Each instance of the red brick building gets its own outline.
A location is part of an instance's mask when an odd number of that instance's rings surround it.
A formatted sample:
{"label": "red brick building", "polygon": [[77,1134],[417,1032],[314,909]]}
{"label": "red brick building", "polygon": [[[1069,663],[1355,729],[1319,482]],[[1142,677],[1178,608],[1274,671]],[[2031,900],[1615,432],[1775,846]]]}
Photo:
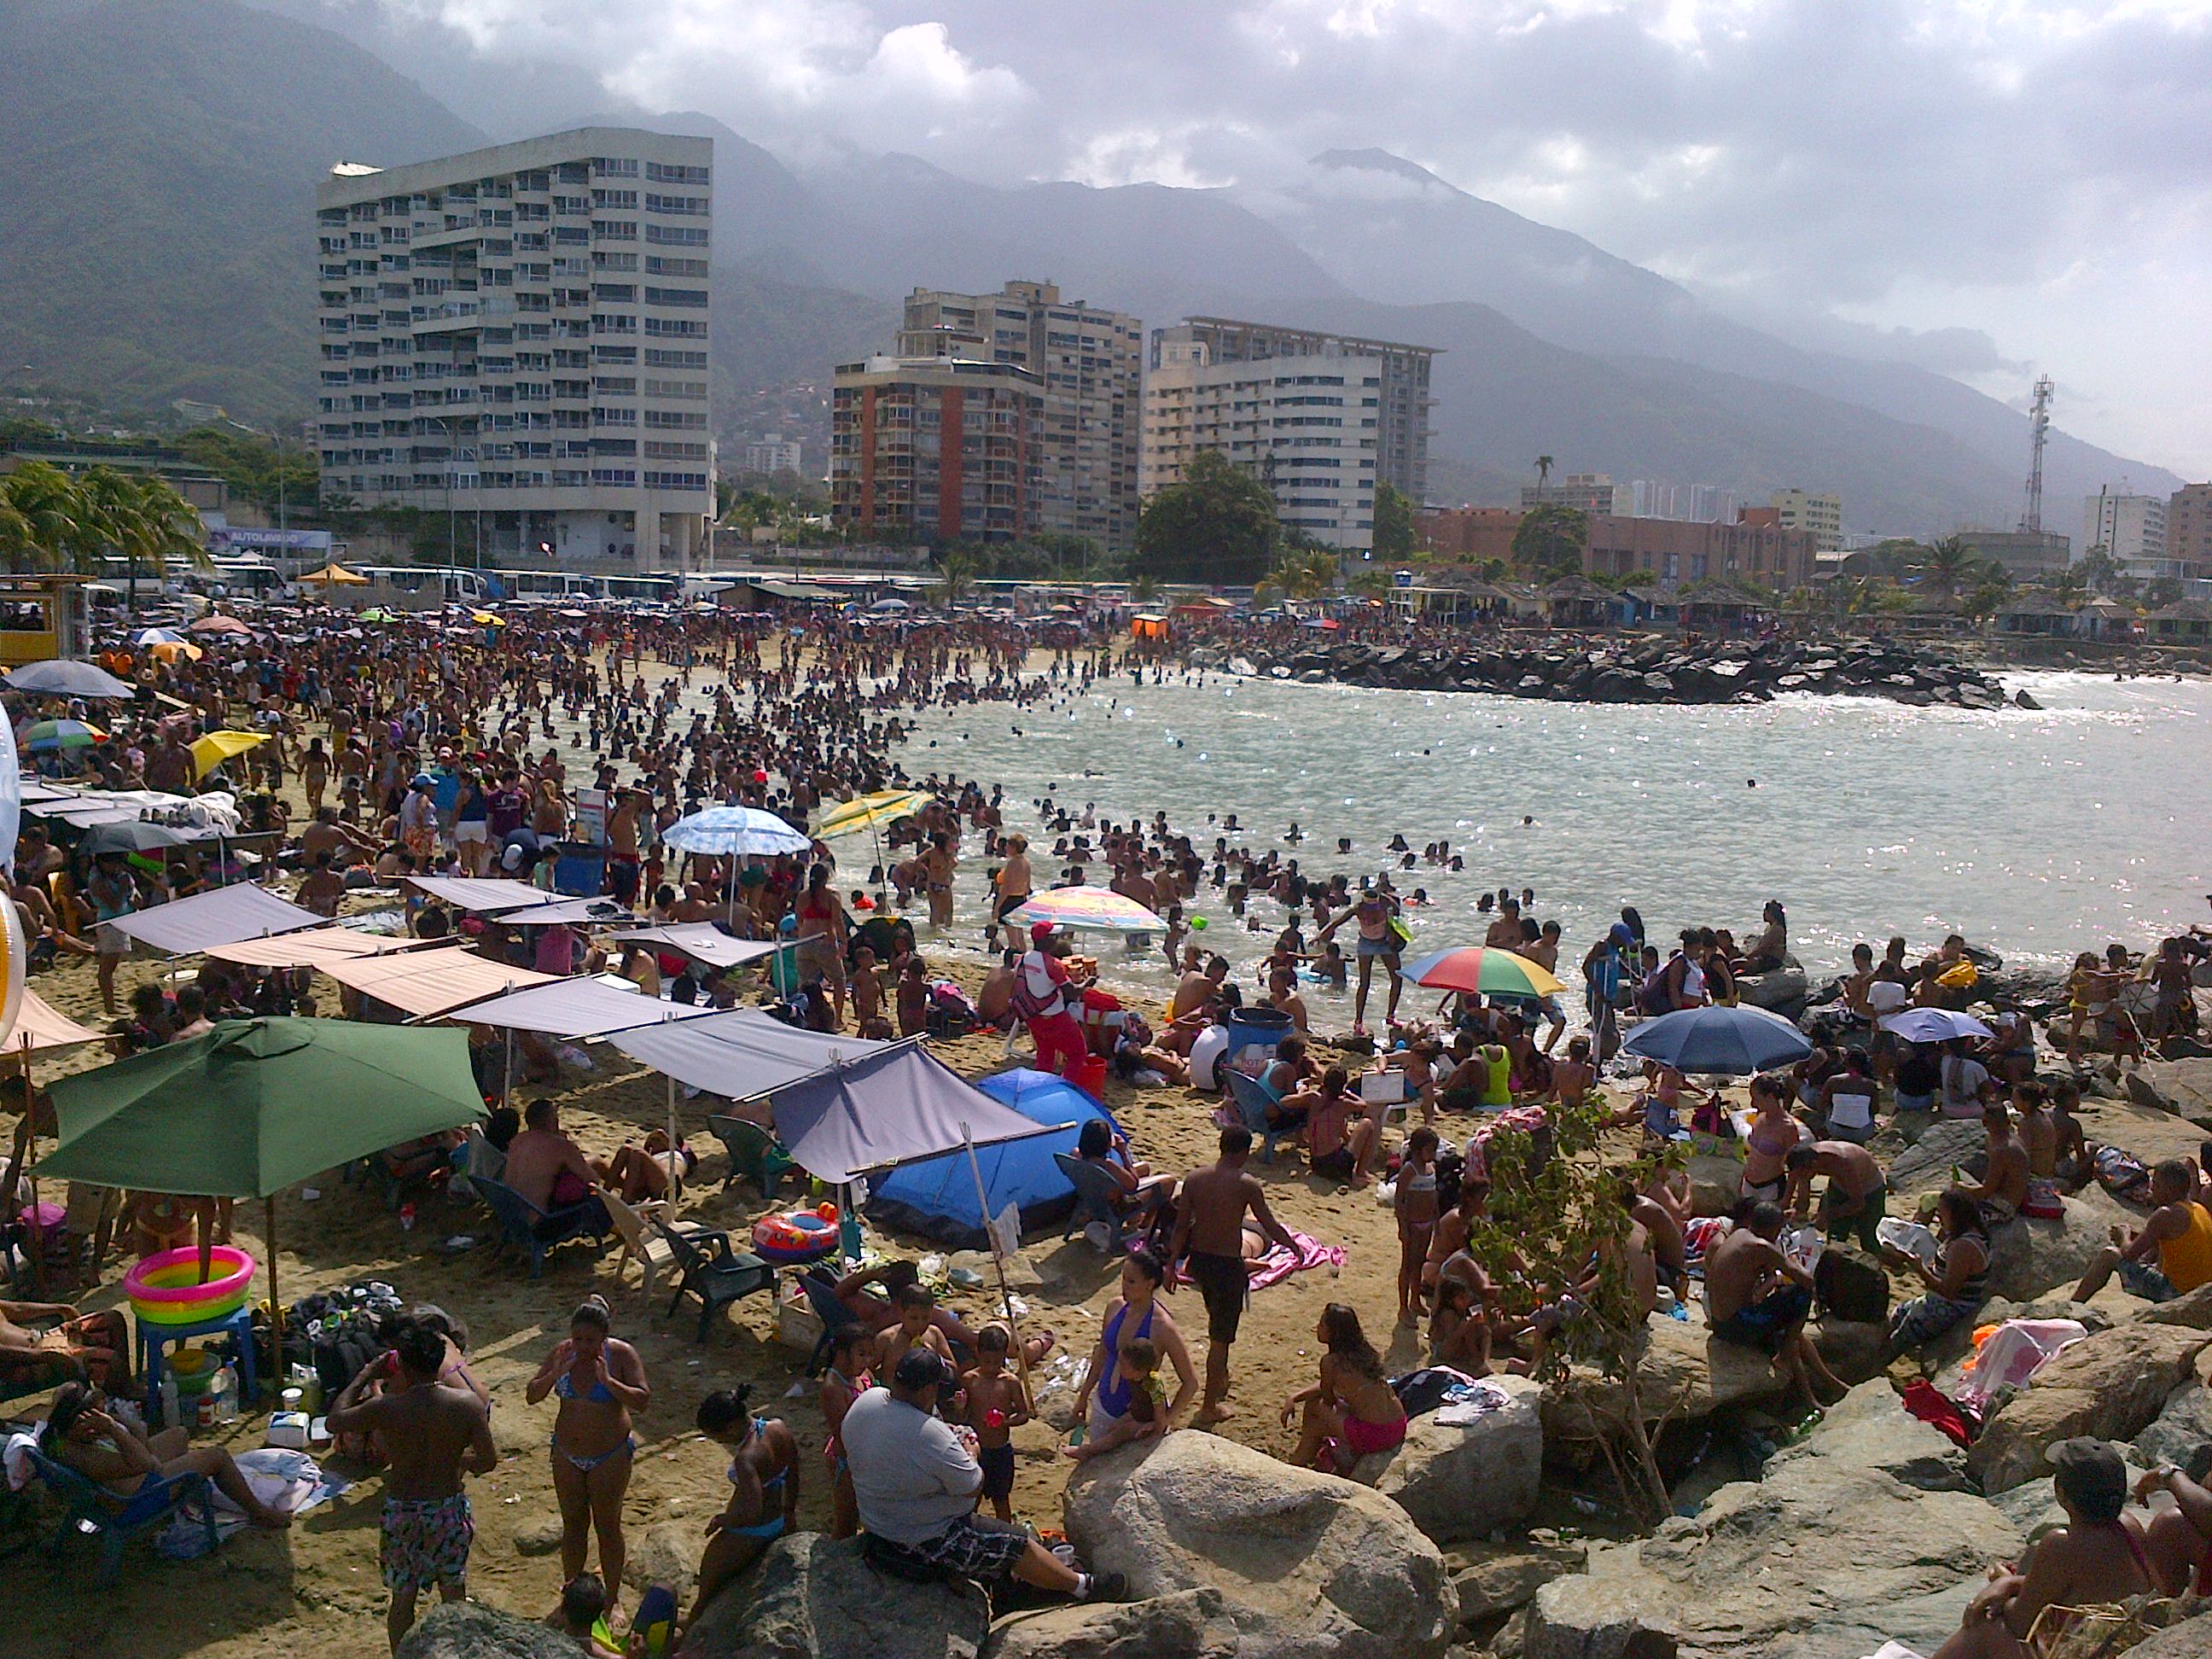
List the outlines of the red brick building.
{"label": "red brick building", "polygon": [[1010,542],[1036,534],[1039,527],[1042,382],[1034,374],[1006,364],[945,358],[916,359],[881,356],[837,367],[833,392],[830,481],[834,522],[869,534],[899,529],[931,544]]}
{"label": "red brick building", "polygon": [[1478,565],[1492,559],[1510,559],[1512,539],[1524,514],[1518,509],[1462,507],[1420,511],[1415,517],[1416,543],[1434,554],[1462,562]]}
{"label": "red brick building", "polygon": [[[1684,585],[1716,577],[1742,578],[1781,592],[1811,583],[1817,539],[1811,531],[1784,529],[1774,508],[1748,508],[1736,523],[1726,524],[1609,515],[1590,515],[1583,570],[1593,576],[1640,575],[1664,586]],[[1416,516],[1415,532],[1420,545],[1440,556],[1469,565],[1511,557],[1511,542],[1523,515],[1519,510],[1467,507],[1423,512]]]}

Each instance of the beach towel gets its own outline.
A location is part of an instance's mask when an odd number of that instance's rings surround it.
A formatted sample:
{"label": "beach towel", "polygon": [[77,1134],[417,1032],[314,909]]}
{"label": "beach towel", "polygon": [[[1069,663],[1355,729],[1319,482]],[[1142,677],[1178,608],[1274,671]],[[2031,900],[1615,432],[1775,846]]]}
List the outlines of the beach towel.
{"label": "beach towel", "polygon": [[[235,1461],[257,1499],[268,1507],[299,1516],[349,1490],[351,1483],[325,1474],[306,1452],[267,1446],[237,1454]],[[183,1506],[156,1541],[155,1547],[167,1559],[192,1559],[208,1550],[206,1534],[195,1504]],[[210,1488],[215,1524],[219,1541],[249,1525],[246,1516],[227,1495]]]}
{"label": "beach towel", "polygon": [[1686,1260],[1694,1262],[1701,1261],[1714,1243],[1733,1229],[1734,1224],[1728,1217],[1695,1217],[1685,1224],[1683,1230]]}
{"label": "beach towel", "polygon": [[1277,1283],[1300,1271],[1323,1267],[1340,1267],[1346,1259],[1346,1251],[1342,1246],[1325,1246],[1310,1235],[1293,1230],[1288,1230],[1299,1251],[1296,1255],[1279,1246],[1272,1247],[1266,1255],[1249,1266],[1249,1286],[1254,1291]]}
{"label": "beach towel", "polygon": [[1985,1413],[1990,1400],[2002,1389],[2022,1388],[2052,1357],[2087,1335],[2086,1328],[2077,1321],[2063,1320],[2010,1320],[1999,1326],[1983,1340],[1966,1364],[1966,1376],[1955,1398],[1976,1414]]}
{"label": "beach towel", "polygon": [[1906,1384],[1899,1402],[1909,1414],[1932,1425],[1962,1449],[1971,1445],[1975,1425],[1958,1403],[1940,1393],[1925,1377],[1919,1377]]}
{"label": "beach towel", "polygon": [[1444,1426],[1461,1426],[1472,1424],[1484,1416],[1504,1409],[1511,1404],[1511,1397],[1498,1384],[1486,1381],[1476,1382],[1463,1393],[1457,1395],[1434,1414],[1434,1422]]}
{"label": "beach towel", "polygon": [[22,1491],[35,1476],[28,1455],[38,1447],[38,1434],[34,1431],[12,1433],[0,1449],[0,1469],[3,1469],[8,1489],[11,1491]]}

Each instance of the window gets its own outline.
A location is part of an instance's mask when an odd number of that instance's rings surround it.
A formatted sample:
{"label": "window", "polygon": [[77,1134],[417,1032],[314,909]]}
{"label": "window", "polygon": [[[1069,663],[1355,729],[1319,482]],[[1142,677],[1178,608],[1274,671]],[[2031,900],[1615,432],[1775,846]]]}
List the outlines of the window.
{"label": "window", "polygon": [[672,307],[705,307],[708,302],[708,294],[703,289],[674,289],[647,285],[645,289],[645,303]]}
{"label": "window", "polygon": [[687,428],[703,429],[707,424],[707,416],[704,411],[689,411],[648,410],[645,413],[644,424],[649,428]]}
{"label": "window", "polygon": [[[705,337],[709,331],[704,320],[647,318],[643,331],[649,336]],[[635,319],[625,319],[628,322],[635,323]]]}
{"label": "window", "polygon": [[705,277],[709,270],[706,259],[681,257],[647,255],[645,259],[644,269],[647,274],[689,277]]}
{"label": "window", "polygon": [[708,199],[702,197],[662,195],[647,192],[643,199],[646,211],[670,215],[702,216],[708,212]]}
{"label": "window", "polygon": [[[708,366],[708,354],[702,350],[689,350],[647,347],[645,350],[645,363],[647,368],[705,369]],[[603,359],[605,349],[602,348]]]}
{"label": "window", "polygon": [[[594,157],[590,165],[594,176],[615,178],[638,178],[640,172],[640,163],[635,158],[618,158]],[[563,176],[568,177],[568,167],[563,167]]]}
{"label": "window", "polygon": [[622,210],[635,210],[638,204],[638,191],[627,189],[594,189],[591,193],[591,203],[596,208],[611,208]]}
{"label": "window", "polygon": [[645,177],[648,181],[686,185],[705,185],[709,183],[709,170],[707,167],[648,161],[645,164]]}
{"label": "window", "polygon": [[673,226],[647,223],[645,228],[644,240],[649,244],[703,247],[708,245],[709,233],[706,228],[696,226]]}
{"label": "window", "polygon": [[593,219],[591,227],[591,234],[600,240],[635,240],[637,237],[637,227],[635,222],[631,221]]}

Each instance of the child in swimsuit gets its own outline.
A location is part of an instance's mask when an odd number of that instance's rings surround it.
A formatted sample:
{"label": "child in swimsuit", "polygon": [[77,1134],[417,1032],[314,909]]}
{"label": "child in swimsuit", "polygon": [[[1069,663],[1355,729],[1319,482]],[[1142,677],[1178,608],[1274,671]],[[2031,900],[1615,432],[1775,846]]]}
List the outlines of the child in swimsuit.
{"label": "child in swimsuit", "polygon": [[1157,1376],[1159,1358],[1158,1347],[1150,1337],[1131,1337],[1120,1342],[1112,1379],[1118,1389],[1127,1391],[1125,1408],[1102,1431],[1081,1444],[1063,1445],[1062,1454],[1079,1462],[1096,1457],[1152,1431],[1166,1411],[1164,1397]]}
{"label": "child in swimsuit", "polygon": [[977,1330],[977,1365],[964,1376],[968,1419],[977,1437],[976,1459],[984,1476],[980,1495],[990,1503],[998,1520],[1012,1522],[1011,1496],[1017,1463],[1010,1437],[1012,1428],[1029,1420],[1031,1414],[1021,1382],[1005,1370],[1012,1348],[1012,1334],[1005,1325],[993,1322]]}
{"label": "child in swimsuit", "polygon": [[733,1490],[723,1512],[708,1523],[708,1544],[702,1558],[691,1624],[726,1583],[757,1560],[773,1541],[795,1528],[799,1496],[799,1462],[795,1438],[782,1420],[759,1417],[750,1412],[750,1384],[708,1395],[698,1408],[696,1421],[702,1434],[733,1452],[726,1474]]}

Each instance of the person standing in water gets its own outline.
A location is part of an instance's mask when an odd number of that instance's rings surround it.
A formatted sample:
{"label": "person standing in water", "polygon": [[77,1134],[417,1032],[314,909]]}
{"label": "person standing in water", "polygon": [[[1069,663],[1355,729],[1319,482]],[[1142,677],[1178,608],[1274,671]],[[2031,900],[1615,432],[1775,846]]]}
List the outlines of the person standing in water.
{"label": "person standing in water", "polygon": [[1355,998],[1353,1036],[1365,1035],[1364,1019],[1375,963],[1381,960],[1389,977],[1385,1023],[1394,1026],[1403,985],[1401,966],[1400,940],[1395,930],[1399,910],[1398,901],[1379,887],[1365,890],[1358,903],[1322,928],[1314,939],[1316,948],[1328,941],[1347,919],[1356,921],[1359,979]]}

